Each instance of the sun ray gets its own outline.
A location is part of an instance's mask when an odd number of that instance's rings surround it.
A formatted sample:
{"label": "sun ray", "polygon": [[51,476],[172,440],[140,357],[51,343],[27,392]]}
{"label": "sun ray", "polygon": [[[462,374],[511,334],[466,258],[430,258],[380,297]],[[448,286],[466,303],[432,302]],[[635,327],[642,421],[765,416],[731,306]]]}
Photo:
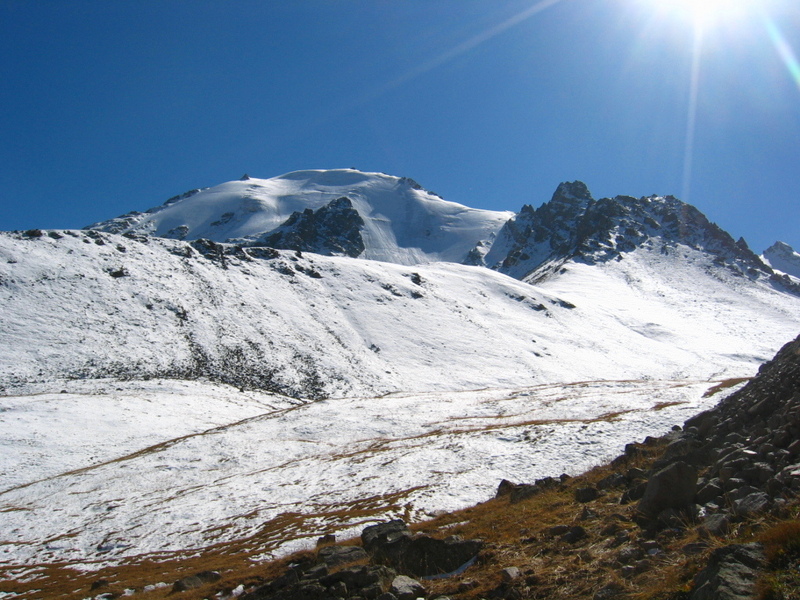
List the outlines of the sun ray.
{"label": "sun ray", "polygon": [[703,27],[695,27],[692,52],[692,60],[690,80],[690,87],[685,138],[683,173],[682,198],[683,202],[690,202],[691,182],[693,165],[699,90],[700,82],[700,71],[703,42]]}
{"label": "sun ray", "polygon": [[387,91],[394,89],[450,61],[480,45],[522,22],[550,7],[562,1],[560,0],[541,0],[523,11],[488,29],[479,33],[459,44],[421,64],[382,86],[375,94],[380,96]]}
{"label": "sun ray", "polygon": [[763,15],[763,20],[769,36],[779,55],[785,64],[790,74],[800,91],[800,62],[793,50],[773,20],[768,15]]}

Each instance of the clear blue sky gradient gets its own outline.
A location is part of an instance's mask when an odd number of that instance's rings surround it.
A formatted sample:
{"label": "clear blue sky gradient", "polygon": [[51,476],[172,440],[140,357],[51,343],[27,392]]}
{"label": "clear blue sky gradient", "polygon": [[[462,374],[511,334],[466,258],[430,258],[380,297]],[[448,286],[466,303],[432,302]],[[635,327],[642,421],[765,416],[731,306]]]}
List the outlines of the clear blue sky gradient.
{"label": "clear blue sky gradient", "polygon": [[779,238],[800,250],[800,72],[791,59],[800,53],[800,2],[773,0],[766,8],[772,27],[753,12],[747,19],[725,20],[705,31],[697,72],[695,124],[691,160],[686,159],[695,29],[688,18],[656,8],[657,0],[537,0],[361,0],[159,1],[0,0],[0,229],[76,228],[133,210],[144,210],[188,189],[215,185],[243,175],[267,178],[293,170],[349,167],[410,177],[449,200],[480,208],[517,211],[524,205],[546,202],[560,181],[581,179],[596,196],[673,194],[693,204],[735,237],[743,236],[758,253]]}

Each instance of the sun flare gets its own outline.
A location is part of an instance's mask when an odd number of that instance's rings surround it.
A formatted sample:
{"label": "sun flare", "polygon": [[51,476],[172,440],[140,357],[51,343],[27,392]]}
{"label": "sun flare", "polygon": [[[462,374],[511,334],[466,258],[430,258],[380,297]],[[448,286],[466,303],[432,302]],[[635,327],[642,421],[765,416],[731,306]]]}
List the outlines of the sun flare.
{"label": "sun flare", "polygon": [[651,5],[655,5],[660,12],[692,21],[694,24],[706,27],[718,22],[736,20],[751,16],[765,7],[768,0],[644,0]]}

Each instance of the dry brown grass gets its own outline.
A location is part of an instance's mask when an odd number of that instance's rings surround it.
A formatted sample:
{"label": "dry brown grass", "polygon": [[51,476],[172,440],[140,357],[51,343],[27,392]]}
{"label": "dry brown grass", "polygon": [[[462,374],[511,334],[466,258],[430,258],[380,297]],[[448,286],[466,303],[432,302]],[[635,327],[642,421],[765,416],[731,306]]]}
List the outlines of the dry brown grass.
{"label": "dry brown grass", "polygon": [[703,395],[703,398],[711,397],[720,392],[724,390],[749,381],[753,378],[746,377],[748,378],[733,378],[722,381],[708,389]]}

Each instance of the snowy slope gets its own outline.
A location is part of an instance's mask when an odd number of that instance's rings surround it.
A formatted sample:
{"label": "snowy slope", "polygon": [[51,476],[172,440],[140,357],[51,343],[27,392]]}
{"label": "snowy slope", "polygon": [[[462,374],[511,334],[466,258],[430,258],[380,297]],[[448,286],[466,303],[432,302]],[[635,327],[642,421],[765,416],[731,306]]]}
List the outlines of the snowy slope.
{"label": "snowy slope", "polygon": [[133,213],[90,226],[97,230],[116,233],[135,232],[169,238],[190,240],[204,238],[219,242],[244,238],[256,241],[285,223],[295,213],[318,209],[345,196],[364,221],[362,234],[365,248],[361,258],[412,265],[432,261],[463,262],[470,250],[480,241],[488,242],[513,213],[481,210],[446,201],[422,188],[411,179],[347,169],[294,172],[270,179],[247,178],[192,192],[170,199],[165,204],[142,213]]}
{"label": "snowy slope", "polygon": [[565,276],[538,288],[486,269],[445,263],[411,267],[385,263],[249,248],[85,232],[53,232],[37,237],[8,233],[0,235],[0,385],[11,389],[15,384],[61,378],[132,377],[203,378],[305,398],[378,394],[397,391],[458,390],[586,379],[669,378],[749,373],[800,328],[799,299],[716,267],[706,253],[680,246],[672,255],[644,248],[619,260],[592,266],[576,264]]}

